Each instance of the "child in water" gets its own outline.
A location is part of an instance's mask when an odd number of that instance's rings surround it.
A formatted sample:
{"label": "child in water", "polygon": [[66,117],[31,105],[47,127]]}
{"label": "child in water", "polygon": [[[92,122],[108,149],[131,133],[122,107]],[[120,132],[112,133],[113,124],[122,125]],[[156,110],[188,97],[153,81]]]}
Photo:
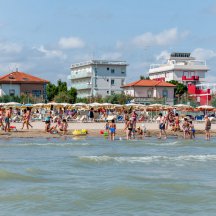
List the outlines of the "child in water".
{"label": "child in water", "polygon": [[190,137],[191,139],[194,138],[195,138],[195,132],[194,125],[192,121],[189,121]]}
{"label": "child in water", "polygon": [[67,119],[63,119],[61,124],[60,129],[63,133],[64,136],[67,132],[68,124],[66,120]]}
{"label": "child in water", "polygon": [[110,140],[112,140],[112,142],[115,138],[115,136],[116,126],[114,118],[109,125],[110,135]]}
{"label": "child in water", "polygon": [[109,124],[108,120],[106,120],[105,129],[105,130],[109,135]]}

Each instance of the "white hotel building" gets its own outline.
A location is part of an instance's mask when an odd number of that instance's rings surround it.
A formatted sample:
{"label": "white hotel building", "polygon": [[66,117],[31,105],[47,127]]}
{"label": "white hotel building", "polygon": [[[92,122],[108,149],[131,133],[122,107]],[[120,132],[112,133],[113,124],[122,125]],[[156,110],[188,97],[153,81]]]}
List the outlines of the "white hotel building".
{"label": "white hotel building", "polygon": [[151,65],[149,71],[149,75],[150,79],[168,81],[175,80],[182,83],[189,84],[189,83],[194,84],[199,84],[205,81],[205,76],[207,71],[209,70],[206,64],[206,61],[202,60],[197,60],[193,57],[190,56],[190,53],[182,53],[174,52],[176,53],[171,53],[170,57],[167,62],[168,63],[162,64],[155,64]]}
{"label": "white hotel building", "polygon": [[128,64],[124,61],[118,61],[96,60],[92,60],[88,61],[74,64],[71,65],[71,74],[67,77],[70,81],[71,87],[76,88],[78,93],[77,97],[83,98],[86,97],[91,97],[101,95],[102,97],[116,93],[121,93],[124,91],[120,87],[125,84],[126,72],[126,68]]}

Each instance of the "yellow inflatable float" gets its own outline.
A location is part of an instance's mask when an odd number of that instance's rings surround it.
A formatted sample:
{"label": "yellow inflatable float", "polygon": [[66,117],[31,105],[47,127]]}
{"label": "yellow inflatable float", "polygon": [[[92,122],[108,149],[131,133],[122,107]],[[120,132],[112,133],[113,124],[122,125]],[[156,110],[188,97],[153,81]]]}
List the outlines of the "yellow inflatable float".
{"label": "yellow inflatable float", "polygon": [[86,135],[88,133],[86,129],[82,129],[80,130],[74,130],[72,133],[72,135],[78,136],[82,135]]}

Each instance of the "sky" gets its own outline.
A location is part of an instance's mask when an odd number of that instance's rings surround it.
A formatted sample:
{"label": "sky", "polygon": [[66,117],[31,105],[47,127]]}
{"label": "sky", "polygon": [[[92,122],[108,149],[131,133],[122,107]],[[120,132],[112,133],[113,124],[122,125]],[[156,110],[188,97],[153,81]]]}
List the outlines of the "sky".
{"label": "sky", "polygon": [[67,77],[70,73],[70,64],[93,59],[114,60],[125,60],[129,65],[127,69],[127,82],[138,80],[140,75],[147,76],[150,65],[164,63],[171,52],[191,52],[193,56],[200,60],[206,60],[210,70],[207,75],[207,81],[216,82],[216,1],[210,0],[183,0],[179,1],[167,0],[89,0],[4,0],[0,0],[0,76],[13,71],[17,70],[24,72],[49,80],[54,83],[59,79],[67,82]]}

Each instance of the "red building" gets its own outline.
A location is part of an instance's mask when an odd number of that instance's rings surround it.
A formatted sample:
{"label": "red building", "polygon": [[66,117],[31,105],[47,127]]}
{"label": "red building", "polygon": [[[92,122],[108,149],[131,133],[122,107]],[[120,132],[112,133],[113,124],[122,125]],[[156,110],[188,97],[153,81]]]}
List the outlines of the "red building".
{"label": "red building", "polygon": [[206,90],[201,89],[195,85],[193,84],[188,84],[188,91],[189,95],[190,95],[195,98],[196,98],[197,102],[199,102],[201,106],[202,105],[209,105],[209,103],[211,100],[211,91],[210,89],[206,89]]}

